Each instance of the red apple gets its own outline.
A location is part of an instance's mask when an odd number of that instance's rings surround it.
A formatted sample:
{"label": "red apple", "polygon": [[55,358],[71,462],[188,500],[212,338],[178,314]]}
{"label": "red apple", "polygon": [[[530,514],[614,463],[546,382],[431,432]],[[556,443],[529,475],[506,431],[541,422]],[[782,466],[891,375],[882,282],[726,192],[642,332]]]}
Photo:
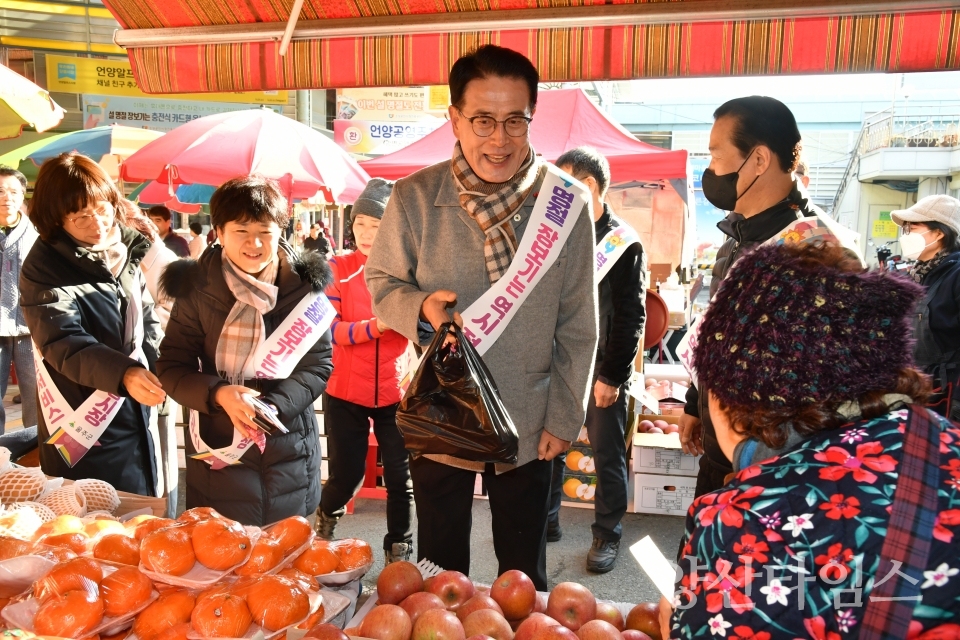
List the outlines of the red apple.
{"label": "red apple", "polygon": [[457,616],[461,621],[465,620],[467,616],[476,611],[483,609],[491,609],[503,615],[503,611],[496,601],[489,596],[482,593],[477,593],[459,608],[456,612]]}
{"label": "red apple", "polygon": [[469,640],[493,640],[495,639],[488,637],[490,636],[482,635],[478,635],[480,634],[472,636],[466,639]]}
{"label": "red apple", "polygon": [[362,637],[358,627],[352,627],[344,629],[344,633],[349,637]]}
{"label": "red apple", "polygon": [[547,605],[547,596],[543,594],[538,593],[537,596],[534,612],[539,613],[546,613]]}
{"label": "red apple", "polygon": [[409,640],[412,630],[412,624],[409,616],[400,606],[387,604],[375,606],[364,618],[359,627],[361,636],[377,640]]}
{"label": "red apple", "polygon": [[530,578],[520,570],[509,570],[502,574],[493,584],[490,591],[490,596],[495,600],[502,610],[505,617],[509,620],[517,620],[525,618],[535,610],[537,595],[536,589]]}
{"label": "red apple", "polygon": [[424,583],[423,590],[428,591],[430,590],[430,583],[431,585],[433,581],[435,577],[436,576],[432,576],[424,579]]}
{"label": "red apple", "polygon": [[660,613],[658,603],[638,603],[628,614],[626,621],[626,628],[640,631],[648,635],[654,640],[661,640]]}
{"label": "red apple", "polygon": [[419,570],[414,564],[404,561],[398,561],[387,565],[381,572],[377,580],[377,589],[380,604],[399,604],[410,595],[423,590],[423,579]]}
{"label": "red apple", "polygon": [[348,636],[339,628],[333,624],[325,623],[321,623],[314,626],[307,632],[305,637],[314,638],[318,640],[348,640]]}
{"label": "red apple", "polygon": [[433,609],[445,609],[443,602],[438,596],[432,593],[422,592],[418,592],[412,594],[402,601],[399,606],[405,610],[409,616],[412,624],[415,624],[419,616],[426,611]]}
{"label": "red apple", "polygon": [[411,640],[466,640],[463,626],[454,614],[443,609],[433,609],[423,612],[413,626]]}
{"label": "red apple", "polygon": [[448,570],[440,573],[430,582],[428,591],[438,596],[443,602],[447,610],[455,611],[467,601],[475,595],[475,587],[468,577],[461,572]]}
{"label": "red apple", "polygon": [[543,627],[534,635],[532,640],[579,640],[574,632],[558,623],[557,625]]}
{"label": "red apple", "polygon": [[467,616],[463,623],[464,631],[467,637],[478,635],[485,635],[489,636],[495,640],[513,640],[514,636],[513,631],[504,617],[499,613],[491,609],[480,609]]}
{"label": "red apple", "polygon": [[631,629],[626,629],[620,633],[623,639],[624,640],[652,640],[650,636],[640,631]]}
{"label": "red apple", "polygon": [[578,640],[622,640],[621,632],[611,624],[603,620],[594,619],[581,626],[577,631]]}
{"label": "red apple", "polygon": [[607,602],[597,602],[596,619],[603,620],[613,625],[619,631],[625,630],[625,620],[623,615],[615,605]]}
{"label": "red apple", "polygon": [[542,613],[534,612],[517,626],[514,640],[531,640],[541,628],[549,626],[559,626],[559,622]]}
{"label": "red apple", "polygon": [[549,595],[547,607],[547,614],[572,631],[578,630],[582,625],[596,617],[596,600],[592,593],[584,586],[574,582],[565,582],[557,585]]}

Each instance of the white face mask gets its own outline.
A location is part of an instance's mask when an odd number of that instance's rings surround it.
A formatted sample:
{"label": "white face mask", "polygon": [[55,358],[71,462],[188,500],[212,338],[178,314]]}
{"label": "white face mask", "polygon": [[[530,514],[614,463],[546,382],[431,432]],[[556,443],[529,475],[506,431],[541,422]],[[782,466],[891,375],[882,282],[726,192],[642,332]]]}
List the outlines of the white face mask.
{"label": "white face mask", "polygon": [[917,259],[927,247],[938,242],[935,240],[929,243],[925,243],[925,236],[932,230],[928,229],[921,233],[913,231],[908,235],[902,235],[899,239],[901,249],[902,257],[911,260]]}

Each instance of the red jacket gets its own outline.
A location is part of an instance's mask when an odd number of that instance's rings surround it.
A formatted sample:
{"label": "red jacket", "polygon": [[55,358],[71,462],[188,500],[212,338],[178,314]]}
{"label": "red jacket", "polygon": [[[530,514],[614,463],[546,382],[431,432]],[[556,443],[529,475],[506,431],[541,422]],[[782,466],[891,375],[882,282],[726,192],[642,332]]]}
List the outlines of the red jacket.
{"label": "red jacket", "polygon": [[390,329],[381,334],[378,330],[372,310],[371,296],[365,284],[364,269],[366,258],[360,251],[335,257],[330,260],[333,277],[325,292],[337,313],[331,328],[333,339],[333,372],[328,382],[327,393],[336,398],[371,408],[386,406],[400,402],[398,360],[408,346],[408,340],[400,334]]}

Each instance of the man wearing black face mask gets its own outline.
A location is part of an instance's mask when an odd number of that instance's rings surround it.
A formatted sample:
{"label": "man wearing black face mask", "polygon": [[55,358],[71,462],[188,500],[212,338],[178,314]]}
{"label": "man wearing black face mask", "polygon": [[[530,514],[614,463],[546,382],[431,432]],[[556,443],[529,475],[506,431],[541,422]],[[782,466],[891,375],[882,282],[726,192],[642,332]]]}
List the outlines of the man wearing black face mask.
{"label": "man wearing black face mask", "polygon": [[[711,163],[701,178],[704,195],[714,206],[731,213],[717,225],[728,237],[717,253],[710,293],[714,295],[732,264],[745,250],[769,240],[798,218],[813,216],[813,208],[798,190],[792,173],[799,159],[801,138],[794,116],[784,104],[770,97],[753,96],[730,100],[715,110],[709,145]],[[708,396],[706,390],[691,386],[686,398],[685,414],[680,418],[681,443],[687,453],[702,455],[696,490],[696,496],[713,491],[723,486],[725,477],[732,472],[732,467],[718,444],[707,406]]]}

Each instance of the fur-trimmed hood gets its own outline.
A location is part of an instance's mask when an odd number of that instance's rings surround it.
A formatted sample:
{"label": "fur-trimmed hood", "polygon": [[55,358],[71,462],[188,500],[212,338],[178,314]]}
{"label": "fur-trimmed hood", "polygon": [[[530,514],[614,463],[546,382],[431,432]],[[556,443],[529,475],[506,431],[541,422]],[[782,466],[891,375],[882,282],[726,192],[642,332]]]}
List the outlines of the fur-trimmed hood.
{"label": "fur-trimmed hood", "polygon": [[[197,290],[203,290],[221,283],[225,284],[220,273],[222,257],[222,246],[215,244],[204,251],[199,260],[187,259],[176,260],[167,266],[160,278],[160,293],[174,299],[188,296]],[[291,284],[289,276],[295,274],[301,282],[309,284],[312,291],[320,292],[332,281],[332,275],[328,262],[323,255],[312,251],[296,252],[285,242],[281,242],[279,253],[281,261],[281,270],[278,283],[281,289],[281,296],[288,293]],[[293,274],[284,269],[284,263],[288,264]],[[211,273],[217,273],[217,278],[210,279]]]}

